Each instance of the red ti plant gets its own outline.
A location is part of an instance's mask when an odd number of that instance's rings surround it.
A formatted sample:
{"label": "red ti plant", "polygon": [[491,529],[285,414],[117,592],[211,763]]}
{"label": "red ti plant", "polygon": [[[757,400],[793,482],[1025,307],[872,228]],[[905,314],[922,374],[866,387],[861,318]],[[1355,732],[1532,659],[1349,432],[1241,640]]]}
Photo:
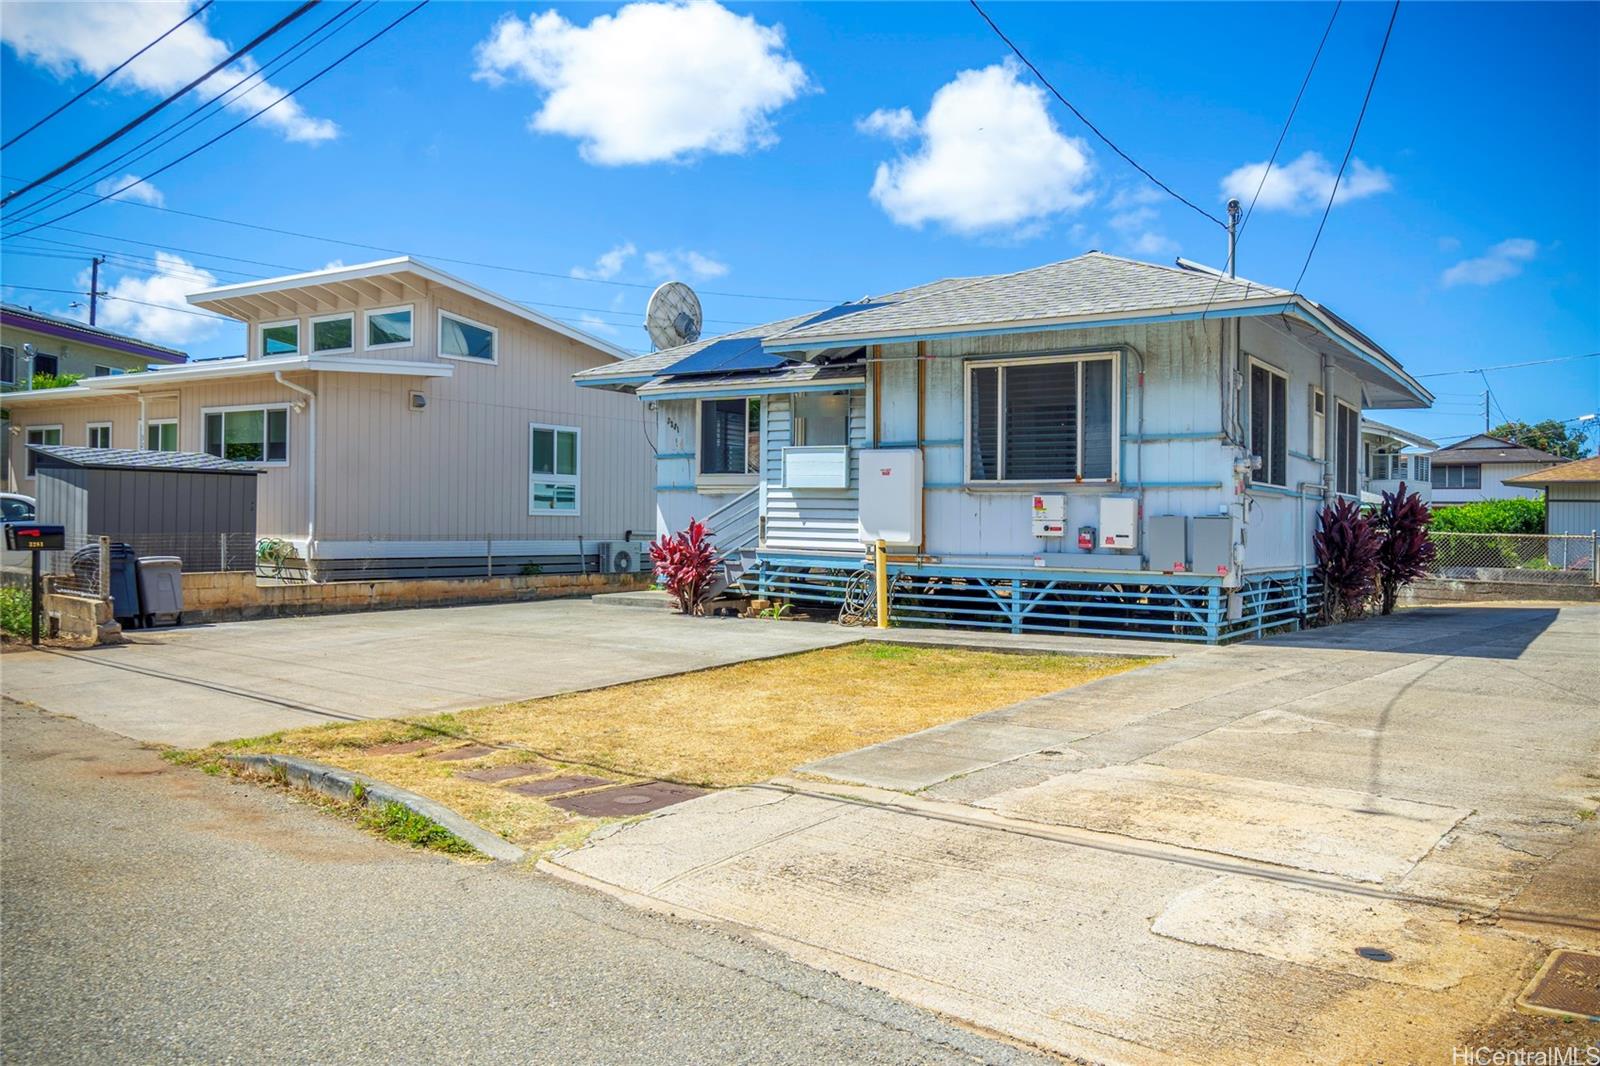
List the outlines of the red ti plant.
{"label": "red ti plant", "polygon": [[1377,556],[1378,577],[1381,596],[1381,613],[1387,615],[1393,612],[1399,589],[1427,573],[1435,555],[1435,546],[1427,534],[1432,512],[1416,493],[1408,493],[1403,481],[1395,493],[1385,492],[1376,516],[1376,524],[1382,537]]}
{"label": "red ti plant", "polygon": [[1321,509],[1318,516],[1319,528],[1313,539],[1318,564],[1316,573],[1323,586],[1323,613],[1330,619],[1337,615],[1348,618],[1360,616],[1373,593],[1377,574],[1379,537],[1370,520],[1352,500],[1337,499]]}
{"label": "red ti plant", "polygon": [[686,530],[662,537],[650,544],[650,553],[656,574],[664,583],[667,591],[677,602],[679,610],[685,614],[699,614],[724,560],[710,542],[711,535],[702,522],[691,519]]}

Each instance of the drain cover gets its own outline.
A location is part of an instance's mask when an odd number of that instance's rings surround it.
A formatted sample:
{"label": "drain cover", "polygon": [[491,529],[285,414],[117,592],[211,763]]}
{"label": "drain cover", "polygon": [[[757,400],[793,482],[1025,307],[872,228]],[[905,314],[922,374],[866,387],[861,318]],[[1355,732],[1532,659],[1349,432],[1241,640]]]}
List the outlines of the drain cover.
{"label": "drain cover", "polygon": [[583,815],[595,817],[613,817],[643,814],[706,794],[705,790],[663,782],[648,782],[642,784],[624,785],[551,801],[553,805]]}
{"label": "drain cover", "polygon": [[461,771],[454,776],[479,782],[496,783],[515,778],[548,772],[551,768],[542,764],[528,763],[517,763],[483,769]]}
{"label": "drain cover", "polygon": [[508,790],[522,795],[538,797],[555,795],[583,789],[612,784],[608,779],[584,775],[568,775],[503,786]]}
{"label": "drain cover", "polygon": [[427,739],[420,739],[403,742],[379,744],[368,748],[366,752],[373,755],[387,755],[406,754],[418,751],[433,745],[435,741]]}
{"label": "drain cover", "polygon": [[473,744],[453,749],[430,756],[431,759],[442,761],[458,761],[476,758],[495,753],[496,749],[488,746]]}
{"label": "drain cover", "polygon": [[1563,1017],[1600,1021],[1600,955],[1562,949],[1553,952],[1518,999],[1518,1005],[1532,1011]]}
{"label": "drain cover", "polygon": [[1370,961],[1386,963],[1394,961],[1393,954],[1384,949],[1366,946],[1356,948],[1356,953],[1361,957]]}

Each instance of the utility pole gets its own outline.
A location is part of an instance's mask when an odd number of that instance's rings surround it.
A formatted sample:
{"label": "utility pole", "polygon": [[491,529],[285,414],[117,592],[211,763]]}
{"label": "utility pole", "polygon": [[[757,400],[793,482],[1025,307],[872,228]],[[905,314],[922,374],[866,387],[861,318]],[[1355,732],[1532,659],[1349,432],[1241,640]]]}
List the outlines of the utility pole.
{"label": "utility pole", "polygon": [[1486,388],[1483,395],[1484,435],[1486,435],[1490,432],[1490,391]]}
{"label": "utility pole", "polygon": [[1227,256],[1227,273],[1229,277],[1236,277],[1236,247],[1241,209],[1240,202],[1235,198],[1229,200],[1227,204],[1228,223],[1227,228],[1228,241]]}
{"label": "utility pole", "polygon": [[97,303],[99,296],[103,295],[99,289],[98,280],[99,267],[105,262],[105,257],[96,256],[92,259],[91,270],[91,285],[89,293],[89,322],[91,326],[96,324],[97,312]]}

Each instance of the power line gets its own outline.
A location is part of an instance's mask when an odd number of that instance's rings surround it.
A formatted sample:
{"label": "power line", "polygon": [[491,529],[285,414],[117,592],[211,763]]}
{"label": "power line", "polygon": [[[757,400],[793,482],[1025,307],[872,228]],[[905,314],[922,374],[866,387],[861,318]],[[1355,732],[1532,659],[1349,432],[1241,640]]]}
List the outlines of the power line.
{"label": "power line", "polygon": [[0,207],[64,172],[126,134],[178,99],[196,86],[235,61],[297,19],[317,4],[321,0],[306,0],[302,4],[203,74],[168,96],[94,145],[84,150],[18,190],[0,198]]}
{"label": "power line", "polygon": [[117,65],[90,85],[73,96],[25,129],[0,145],[0,150],[7,149],[26,136],[96,89],[180,28],[212,6],[215,0],[205,0],[202,4],[189,13],[181,20]]}
{"label": "power line", "polygon": [[[574,276],[570,274],[453,257],[427,252],[402,249],[291,230],[137,201],[113,199],[113,203],[243,228],[322,243],[329,243],[392,255],[408,255],[433,261],[566,281],[636,289],[653,290],[656,284]],[[782,296],[699,289],[700,294],[729,298],[802,303],[813,305],[838,303],[836,298]],[[32,229],[50,228],[110,240],[120,240],[179,251],[185,250],[173,246],[119,237],[45,223]],[[192,253],[288,270],[299,269],[208,252],[192,251]],[[87,197],[95,194],[78,193]]]}
{"label": "power line", "polygon": [[1446,376],[1480,374],[1486,371],[1495,371],[1506,370],[1600,357],[1600,352],[1591,352],[1583,354],[1550,358],[1478,368],[1434,372],[1412,375],[1419,378]]}
{"label": "power line", "polygon": [[[362,42],[310,77],[216,136],[130,183],[102,195],[90,203],[72,209],[44,223],[39,223],[8,236],[14,238],[71,217],[100,203],[120,195],[183,162],[228,136],[333,70],[384,35],[426,5],[431,0],[421,0]],[[309,4],[321,0],[308,0]]]}
{"label": "power line", "polygon": [[[154,133],[118,156],[97,166],[86,176],[69,187],[45,186],[54,191],[12,215],[7,221],[15,223],[31,218],[78,193],[86,194],[99,178],[147,157],[182,136],[186,129],[193,129],[223,112],[212,106],[252,81],[264,81],[274,71],[294,63],[323,42],[311,40],[322,34],[324,40],[340,32],[344,27],[327,32],[333,24],[346,18],[361,5],[353,2],[330,17],[266,63],[247,73],[197,106],[193,111]],[[367,5],[367,10],[376,5],[374,0]]]}
{"label": "power line", "polygon": [[[101,299],[111,300],[201,317],[224,323],[234,324],[235,320],[230,319],[203,311],[112,295],[101,295]],[[85,296],[87,293],[76,290],[36,286],[18,285],[7,282],[4,287],[23,291]]]}
{"label": "power line", "polygon": [[1391,37],[1401,0],[1395,0],[1385,32],[1363,100],[1340,166],[1331,189],[1328,200],[1299,275],[1291,291],[1297,293],[1317,247],[1346,169],[1350,161]]}
{"label": "power line", "polygon": [[1107,136],[1082,112],[1067,99],[1055,87],[1020,49],[1000,28],[976,0],[969,0],[970,5],[1017,57],[1052,94],[1103,142],[1125,161],[1169,195],[1219,226],[1226,229],[1226,223],[1177,192],[1136,161]]}

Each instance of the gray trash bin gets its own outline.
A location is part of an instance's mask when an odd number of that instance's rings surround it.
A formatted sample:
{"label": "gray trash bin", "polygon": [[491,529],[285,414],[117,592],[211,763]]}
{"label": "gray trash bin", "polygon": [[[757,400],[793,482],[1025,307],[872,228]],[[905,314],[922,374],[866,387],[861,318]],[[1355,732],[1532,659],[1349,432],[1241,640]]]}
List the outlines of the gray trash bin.
{"label": "gray trash bin", "polygon": [[139,564],[142,606],[145,613],[143,623],[146,627],[153,625],[157,616],[169,616],[174,624],[182,624],[183,599],[181,578],[182,562],[180,557],[164,556],[160,557],[140,557]]}

